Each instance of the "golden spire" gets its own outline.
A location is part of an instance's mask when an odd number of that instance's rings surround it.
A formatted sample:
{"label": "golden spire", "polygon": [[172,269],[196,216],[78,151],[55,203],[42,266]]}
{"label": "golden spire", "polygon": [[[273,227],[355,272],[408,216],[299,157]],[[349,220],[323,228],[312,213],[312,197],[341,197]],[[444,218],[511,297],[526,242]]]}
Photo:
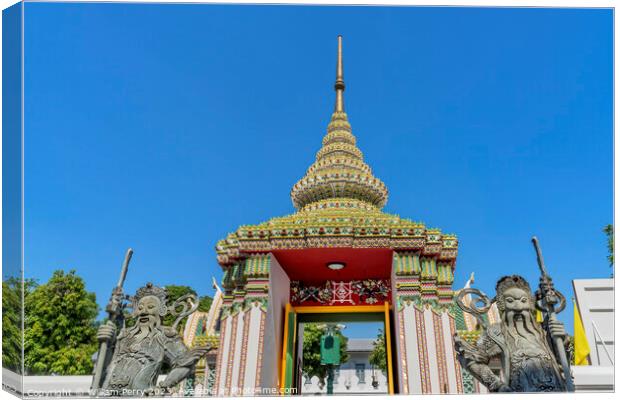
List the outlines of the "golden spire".
{"label": "golden spire", "polygon": [[336,79],[334,87],[336,91],[336,95],[335,112],[344,112],[344,102],[343,93],[345,89],[345,86],[343,74],[342,46],[342,37],[340,34],[338,37],[337,68],[336,73]]}
{"label": "golden spire", "polygon": [[353,200],[363,208],[369,207],[382,208],[387,201],[388,193],[384,183],[373,175],[370,167],[364,162],[362,152],[356,147],[356,139],[351,130],[347,115],[344,111],[343,94],[345,86],[343,76],[342,49],[342,37],[338,35],[338,50],[337,73],[335,85],[336,95],[335,109],[327,128],[327,134],[323,139],[323,145],[316,155],[316,161],[310,166],[305,175],[292,187],[291,196],[295,208],[314,207],[325,201],[329,204],[336,204],[342,201],[349,203]]}

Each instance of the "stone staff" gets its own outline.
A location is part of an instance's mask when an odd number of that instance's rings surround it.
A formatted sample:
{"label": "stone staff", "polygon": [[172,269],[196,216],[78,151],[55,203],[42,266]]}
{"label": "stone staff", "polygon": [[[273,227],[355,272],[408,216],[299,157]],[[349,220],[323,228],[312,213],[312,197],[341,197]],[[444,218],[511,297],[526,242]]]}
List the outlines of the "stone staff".
{"label": "stone staff", "polygon": [[[541,273],[539,288],[536,293],[537,302],[536,307],[540,310],[546,313],[546,321],[554,321],[557,319],[556,314],[563,310],[565,306],[565,297],[558,291],[554,289],[552,279],[548,274],[545,266],[540,246],[537,238],[535,235],[532,240],[537,256],[537,260]],[[546,327],[562,367],[567,392],[574,392],[574,386],[569,363],[566,354],[564,343],[562,337],[553,336],[548,327]]]}
{"label": "stone staff", "polygon": [[[116,322],[122,318],[122,306],[123,286],[127,274],[129,263],[133,255],[133,251],[130,247],[126,253],[118,283],[114,289],[113,289],[111,297],[106,307],[109,321]],[[93,390],[99,389],[101,387],[103,372],[108,356],[108,341],[102,341],[99,350],[91,388]]]}

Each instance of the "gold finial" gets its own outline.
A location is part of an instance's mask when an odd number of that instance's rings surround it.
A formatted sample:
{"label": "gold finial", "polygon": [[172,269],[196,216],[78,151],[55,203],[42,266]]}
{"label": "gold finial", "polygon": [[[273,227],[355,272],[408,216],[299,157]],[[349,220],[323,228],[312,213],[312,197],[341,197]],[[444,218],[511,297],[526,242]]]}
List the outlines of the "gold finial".
{"label": "gold finial", "polygon": [[345,89],[345,86],[343,74],[342,48],[342,36],[339,34],[338,39],[337,67],[336,80],[334,87],[336,91],[336,97],[335,112],[344,112],[344,102],[343,93]]}

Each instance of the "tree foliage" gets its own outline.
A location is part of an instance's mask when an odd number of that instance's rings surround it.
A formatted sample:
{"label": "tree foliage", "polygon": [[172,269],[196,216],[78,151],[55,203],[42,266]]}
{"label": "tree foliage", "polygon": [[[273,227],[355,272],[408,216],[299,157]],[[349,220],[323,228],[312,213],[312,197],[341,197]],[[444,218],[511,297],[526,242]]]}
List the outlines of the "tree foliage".
{"label": "tree foliage", "polygon": [[3,367],[11,370],[17,372],[21,371],[21,351],[22,347],[21,324],[21,316],[22,312],[21,305],[21,300],[19,292],[20,281],[16,279],[9,279],[2,282],[2,357]]}
{"label": "tree foliage", "polygon": [[608,257],[607,257],[611,267],[612,266],[614,265],[614,228],[612,224],[608,224],[603,228],[603,232],[605,233],[607,237]]}
{"label": "tree foliage", "polygon": [[[326,331],[326,327],[315,323],[308,323],[304,325],[303,344],[303,366],[302,371],[305,376],[310,377],[317,376],[321,385],[325,385],[325,380],[327,376],[327,366],[321,364],[321,337]],[[347,362],[349,358],[347,351],[348,338],[344,336],[339,328],[335,328],[335,333],[340,339],[340,360],[341,364]]]}
{"label": "tree foliage", "polygon": [[[165,285],[168,297],[168,305],[172,305],[176,300],[183,296],[187,294],[192,294],[198,297],[196,291],[192,288],[188,286],[180,285]],[[164,325],[169,326],[173,324],[176,319],[174,315],[167,314],[163,320]],[[178,328],[183,329],[187,316],[179,323]]]}
{"label": "tree foliage", "polygon": [[381,329],[378,334],[377,337],[373,343],[373,349],[370,354],[369,359],[370,364],[374,366],[379,369],[385,373],[387,373],[387,364],[386,343],[384,331]]}
{"label": "tree foliage", "polygon": [[[98,309],[95,294],[87,291],[83,280],[73,270],[67,273],[57,269],[47,283],[37,286],[33,280],[25,280],[24,285],[25,314],[24,353],[24,365],[26,373],[36,375],[80,375],[91,374],[93,368],[92,357],[98,349],[96,331],[99,324],[96,320]],[[18,279],[8,279],[3,282],[3,365],[18,372],[21,356],[21,333],[20,306],[22,285]],[[167,285],[169,305],[187,293],[196,294],[195,290],[187,286]],[[208,311],[212,300],[209,296],[204,296],[199,299],[199,310]],[[175,318],[169,314],[165,319],[166,325],[171,325]]]}
{"label": "tree foliage", "polygon": [[198,311],[204,312],[208,312],[210,308],[213,301],[213,298],[209,296],[204,296],[200,297],[199,302]]}
{"label": "tree foliage", "polygon": [[[213,299],[209,296],[205,296],[199,297],[194,289],[188,286],[182,285],[168,285],[164,288],[166,288],[168,296],[168,305],[172,305],[176,300],[183,296],[187,294],[192,294],[196,296],[199,300],[198,311],[208,311]],[[169,314],[164,317],[164,325],[171,326],[177,318]],[[187,316],[178,325],[179,329],[183,329],[187,320]]]}
{"label": "tree foliage", "polygon": [[3,367],[19,373],[21,373],[22,339],[22,314],[23,310],[22,305],[22,288],[27,295],[36,285],[36,281],[32,279],[25,279],[22,287],[22,279],[15,277],[6,278],[2,283],[2,357]]}
{"label": "tree foliage", "polygon": [[25,312],[24,361],[26,373],[33,374],[83,375],[92,373],[93,366],[91,358],[98,348],[95,319],[98,312],[95,294],[86,291],[84,282],[73,270],[68,273],[57,269],[47,283],[38,286],[25,295]]}

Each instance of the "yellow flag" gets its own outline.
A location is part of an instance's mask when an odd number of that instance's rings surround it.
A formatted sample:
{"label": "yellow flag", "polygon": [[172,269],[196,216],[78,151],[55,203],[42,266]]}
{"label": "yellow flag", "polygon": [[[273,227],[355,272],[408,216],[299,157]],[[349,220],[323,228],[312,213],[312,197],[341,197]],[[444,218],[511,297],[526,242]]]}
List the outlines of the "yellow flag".
{"label": "yellow flag", "polygon": [[537,309],[536,310],[536,320],[537,322],[542,323],[544,319],[543,320],[543,315],[541,311]]}
{"label": "yellow flag", "polygon": [[581,318],[576,304],[573,299],[574,313],[574,328],[575,332],[574,337],[574,343],[575,365],[589,365],[588,356],[590,354],[590,350]]}

